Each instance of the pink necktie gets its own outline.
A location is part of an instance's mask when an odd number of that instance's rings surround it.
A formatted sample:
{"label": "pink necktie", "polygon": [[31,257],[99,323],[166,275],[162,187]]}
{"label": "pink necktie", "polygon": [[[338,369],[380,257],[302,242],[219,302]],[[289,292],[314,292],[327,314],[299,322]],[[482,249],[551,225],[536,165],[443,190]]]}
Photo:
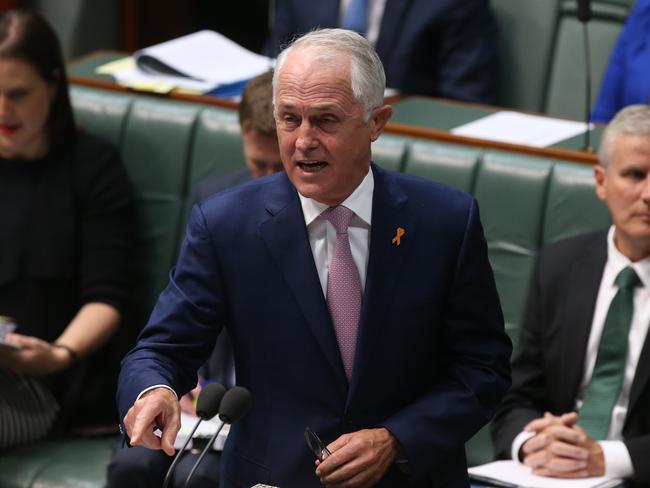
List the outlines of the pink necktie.
{"label": "pink necktie", "polygon": [[352,257],[347,230],[354,212],[343,206],[329,207],[320,215],[333,225],[337,234],[333,254],[330,261],[327,289],[327,304],[335,330],[340,351],[348,381],[351,378],[356,347],[358,326],[361,308],[362,294],[359,273]]}

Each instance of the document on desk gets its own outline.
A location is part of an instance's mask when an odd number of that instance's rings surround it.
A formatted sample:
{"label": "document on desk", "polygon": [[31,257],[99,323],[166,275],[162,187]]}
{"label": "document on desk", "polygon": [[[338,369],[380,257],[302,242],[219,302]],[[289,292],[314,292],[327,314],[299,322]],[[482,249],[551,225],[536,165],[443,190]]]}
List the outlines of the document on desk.
{"label": "document on desk", "polygon": [[481,484],[489,486],[497,486],[505,488],[611,488],[622,486],[622,480],[614,478],[602,477],[594,477],[578,479],[562,479],[533,475],[531,468],[514,461],[497,461],[467,469],[471,479]]}
{"label": "document on desk", "polygon": [[120,85],[140,90],[166,93],[174,89],[197,94],[212,93],[218,96],[235,96],[240,95],[247,80],[265,72],[273,67],[275,60],[252,52],[214,31],[204,30],[139,50],[133,55],[101,66],[96,69],[97,73],[111,74]]}
{"label": "document on desk", "polygon": [[[451,129],[451,133],[462,136],[537,147],[545,147],[584,133],[586,127],[586,123],[535,115],[526,114],[510,111],[501,111]],[[591,123],[588,128],[594,129]]]}
{"label": "document on desk", "polygon": [[252,78],[269,70],[273,65],[273,59],[250,51],[217,32],[209,30],[203,30],[145,48],[134,53],[135,64],[141,71],[151,75],[163,75],[188,78],[195,81],[208,83],[214,86],[233,83]]}
{"label": "document on desk", "polygon": [[[174,449],[181,449],[191,432],[198,418],[181,411],[181,426],[174,443]],[[212,437],[222,422],[215,418],[211,420],[202,422],[195,433],[194,438],[208,439]],[[231,426],[226,423],[223,427],[213,445],[213,450],[222,451]],[[186,449],[192,449],[193,443],[191,440]]]}

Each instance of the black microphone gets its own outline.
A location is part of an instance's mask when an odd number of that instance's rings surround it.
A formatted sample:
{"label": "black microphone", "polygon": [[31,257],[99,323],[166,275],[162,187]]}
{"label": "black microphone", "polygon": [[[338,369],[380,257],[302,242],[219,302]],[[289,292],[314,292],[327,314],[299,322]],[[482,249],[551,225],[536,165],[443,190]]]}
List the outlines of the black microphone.
{"label": "black microphone", "polygon": [[219,409],[219,416],[221,424],[204,448],[188,475],[184,488],[188,488],[195,472],[201,462],[214,443],[218,435],[225,424],[230,424],[236,421],[246,413],[250,405],[251,394],[245,387],[235,386],[227,391],[224,396]]}
{"label": "black microphone", "polygon": [[588,22],[591,18],[591,0],[578,0],[577,7],[577,14],[579,22]]}
{"label": "black microphone", "polygon": [[204,420],[210,420],[218,413],[222,400],[225,396],[226,390],[224,386],[218,383],[211,383],[202,388],[197,400],[196,413],[199,418],[195,424],[190,434],[181,448],[176,454],[173,461],[168,470],[164,479],[163,488],[167,488],[171,479],[171,475],[176,465],[183,454],[199,425]]}
{"label": "black microphone", "polygon": [[585,126],[584,151],[591,151],[590,144],[590,128],[589,124],[591,103],[591,66],[588,30],[588,22],[591,18],[591,0],[578,0],[577,7],[577,15],[578,19],[583,25],[584,48],[585,52],[586,78],[586,89]]}

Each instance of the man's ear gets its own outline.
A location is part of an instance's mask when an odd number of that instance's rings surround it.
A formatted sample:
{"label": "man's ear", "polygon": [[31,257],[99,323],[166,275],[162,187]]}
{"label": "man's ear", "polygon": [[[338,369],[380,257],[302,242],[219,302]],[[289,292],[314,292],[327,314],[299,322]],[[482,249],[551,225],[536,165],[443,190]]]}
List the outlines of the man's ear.
{"label": "man's ear", "polygon": [[246,120],[242,122],[241,127],[242,134],[247,133],[248,133],[253,129],[253,125],[251,121],[252,120]]}
{"label": "man's ear", "polygon": [[371,141],[373,142],[377,140],[380,135],[383,131],[388,121],[392,115],[392,107],[389,105],[384,105],[374,109],[371,116],[370,123],[372,124]]}

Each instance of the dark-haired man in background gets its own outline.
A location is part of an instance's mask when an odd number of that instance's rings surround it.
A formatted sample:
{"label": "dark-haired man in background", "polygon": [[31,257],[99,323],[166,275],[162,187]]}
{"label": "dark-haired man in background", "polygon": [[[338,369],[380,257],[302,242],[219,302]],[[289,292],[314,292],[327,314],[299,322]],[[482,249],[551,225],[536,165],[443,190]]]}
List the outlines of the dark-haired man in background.
{"label": "dark-haired man in background", "polygon": [[246,163],[246,168],[234,173],[226,175],[217,175],[206,178],[198,183],[190,199],[190,203],[196,203],[203,200],[213,194],[246,182],[254,178],[270,175],[283,170],[282,162],[280,158],[275,124],[272,107],[272,82],[273,72],[269,71],[250,80],[245,87],[239,107],[239,121],[242,135],[244,156]]}

